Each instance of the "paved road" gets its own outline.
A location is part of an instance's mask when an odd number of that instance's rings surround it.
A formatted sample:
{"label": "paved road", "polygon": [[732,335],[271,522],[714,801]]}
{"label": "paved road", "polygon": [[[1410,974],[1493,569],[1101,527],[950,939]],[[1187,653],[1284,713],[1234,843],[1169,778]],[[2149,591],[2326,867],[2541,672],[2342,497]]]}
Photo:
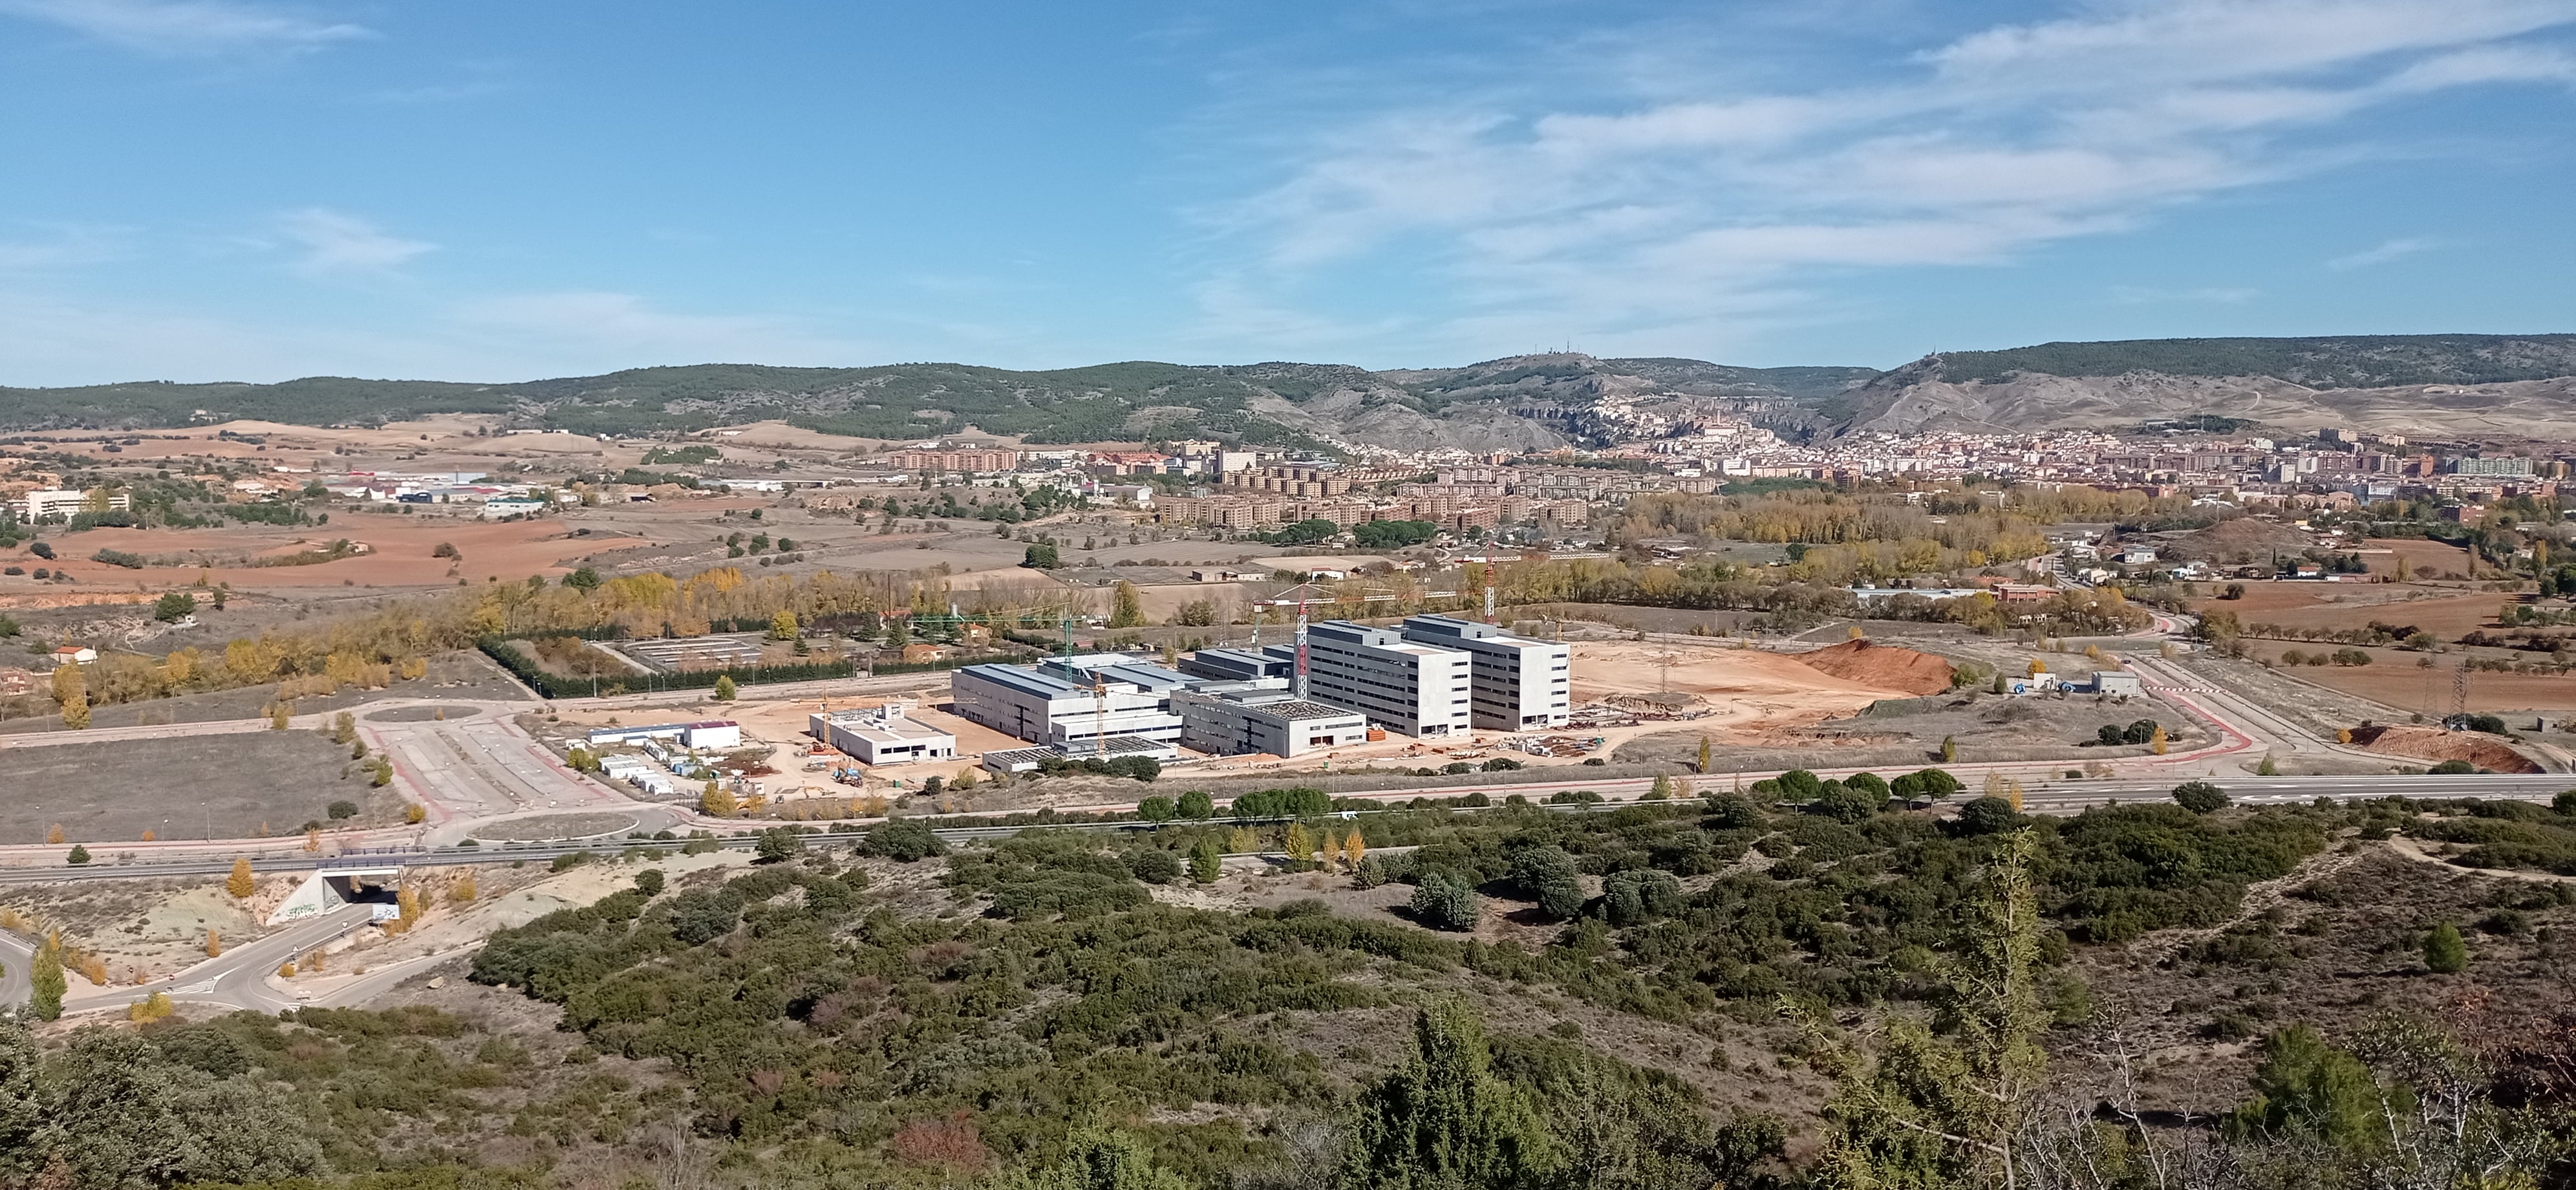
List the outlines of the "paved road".
{"label": "paved road", "polygon": [[105,1011],[120,1011],[156,991],[167,992],[173,1001],[273,1013],[300,1006],[305,999],[271,986],[268,979],[280,966],[368,923],[372,910],[366,905],[352,905],[320,918],[300,922],[266,936],[239,945],[162,981],[77,993],[66,998],[65,1015]]}
{"label": "paved road", "polygon": [[5,966],[5,970],[0,970],[0,1006],[23,1004],[33,995],[30,974],[34,950],[34,943],[0,931],[0,966]]}

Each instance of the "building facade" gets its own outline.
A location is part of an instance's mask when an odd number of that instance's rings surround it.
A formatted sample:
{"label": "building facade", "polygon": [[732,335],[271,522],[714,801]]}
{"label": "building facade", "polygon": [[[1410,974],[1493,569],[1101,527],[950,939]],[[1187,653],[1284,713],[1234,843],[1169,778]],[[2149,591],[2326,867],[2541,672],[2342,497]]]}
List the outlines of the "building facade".
{"label": "building facade", "polygon": [[1470,658],[1471,722],[1476,728],[1510,731],[1562,728],[1570,718],[1570,646],[1563,642],[1539,640],[1516,635],[1491,625],[1447,616],[1427,615],[1408,618],[1399,631],[1411,643],[1464,652]]}
{"label": "building facade", "polygon": [[1358,713],[1293,696],[1285,679],[1274,678],[1248,682],[1210,683],[1191,689],[1175,690],[1171,707],[1183,720],[1181,743],[1188,748],[1221,755],[1267,754],[1286,758],[1367,741],[1367,719]]}
{"label": "building facade", "polygon": [[1307,696],[1313,700],[1360,713],[1373,723],[1420,738],[1438,738],[1466,732],[1471,724],[1471,658],[1463,651],[1408,642],[1398,630],[1335,620],[1312,625],[1308,631]]}

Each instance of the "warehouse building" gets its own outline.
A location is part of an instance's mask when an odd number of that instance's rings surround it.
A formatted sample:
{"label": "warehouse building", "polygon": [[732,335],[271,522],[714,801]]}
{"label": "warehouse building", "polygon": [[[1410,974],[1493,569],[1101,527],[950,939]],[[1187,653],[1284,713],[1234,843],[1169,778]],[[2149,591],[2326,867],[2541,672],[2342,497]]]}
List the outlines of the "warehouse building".
{"label": "warehouse building", "polygon": [[1288,759],[1317,750],[1360,744],[1367,740],[1368,726],[1364,715],[1293,696],[1287,679],[1271,678],[1247,682],[1212,683],[1173,692],[1170,705],[1183,721],[1181,743],[1188,748],[1222,755],[1269,754]]}
{"label": "warehouse building", "polygon": [[1118,743],[1126,738],[1141,741],[1142,753],[1176,759],[1182,720],[1168,708],[1170,691],[1191,684],[1189,676],[1121,654],[1093,654],[1049,660],[1034,666],[987,664],[962,667],[952,675],[952,710],[963,718],[1037,744],[1050,745],[1071,756],[1118,755],[1141,748]]}
{"label": "warehouse building", "polygon": [[1399,631],[1338,620],[1314,624],[1308,629],[1307,696],[1318,702],[1359,712],[1370,722],[1416,737],[1447,737],[1470,729],[1471,659],[1465,651],[1407,642]]}
{"label": "warehouse building", "polygon": [[813,714],[809,716],[809,735],[868,765],[885,765],[955,759],[959,742],[954,735],[908,716],[902,703],[893,703],[877,708]]}
{"label": "warehouse building", "polygon": [[1447,616],[1423,615],[1404,620],[1400,634],[1411,643],[1465,652],[1470,657],[1472,723],[1480,729],[1515,731],[1565,727],[1570,718],[1570,646],[1560,641],[1545,641],[1516,635],[1492,625]]}

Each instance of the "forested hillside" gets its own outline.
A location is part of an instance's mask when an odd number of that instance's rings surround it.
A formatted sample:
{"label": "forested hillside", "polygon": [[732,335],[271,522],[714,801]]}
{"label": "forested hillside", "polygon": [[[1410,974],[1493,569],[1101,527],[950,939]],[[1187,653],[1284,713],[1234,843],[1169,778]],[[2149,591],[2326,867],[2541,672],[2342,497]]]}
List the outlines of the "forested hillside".
{"label": "forested hillside", "polygon": [[[2224,796],[2034,820],[1987,796],[1947,822],[1889,801],[1888,782],[1791,775],[1746,791],[1587,815],[1435,803],[1347,820],[1311,790],[1261,796],[1261,820],[1225,822],[1192,796],[1147,809],[1160,823],[1129,837],[1041,831],[951,854],[918,823],[837,836],[772,832],[761,866],[666,879],[646,846],[624,860],[632,887],[496,934],[443,1004],[30,1033],[0,1024],[0,1181],[72,1186],[589,1187],[989,1187],[993,1190],[1537,1190],[2004,1184],[2087,1190],[2148,1185],[2153,1162],[2225,1169],[2217,1188],[2449,1185],[2473,1167],[2507,1185],[2561,1185],[2576,1088],[2549,1073],[2567,1054],[2517,1017],[2497,1049],[2436,1003],[2491,980],[2500,1003],[2548,1017],[2520,944],[2395,924],[2444,905],[2368,901],[2404,880],[2342,877],[2351,851],[2411,820],[2407,806],[2224,808]],[[2501,880],[2516,930],[2550,936],[2575,899]],[[2308,963],[2375,965],[2359,1008],[2304,982]],[[2104,1064],[2135,1036],[2173,1035],[2149,1071]],[[1956,786],[1929,772],[1894,783],[1921,803]],[[2199,1125],[2136,1130],[2134,1112]]]}

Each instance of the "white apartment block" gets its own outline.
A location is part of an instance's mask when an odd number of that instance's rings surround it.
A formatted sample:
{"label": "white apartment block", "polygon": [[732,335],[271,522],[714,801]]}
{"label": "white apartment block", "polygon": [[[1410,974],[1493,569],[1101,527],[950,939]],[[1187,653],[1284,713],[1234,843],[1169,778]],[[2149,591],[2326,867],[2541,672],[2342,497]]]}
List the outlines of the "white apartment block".
{"label": "white apartment block", "polygon": [[1471,719],[1475,728],[1510,731],[1562,728],[1568,724],[1570,712],[1570,645],[1518,636],[1491,625],[1446,616],[1427,615],[1408,618],[1401,627],[1402,638],[1412,643],[1466,652],[1471,662]]}
{"label": "white apartment block", "polygon": [[1312,625],[1308,631],[1308,697],[1315,701],[1358,712],[1371,722],[1415,737],[1444,737],[1468,731],[1470,724],[1471,661],[1464,651],[1407,642],[1399,631],[1336,620]]}

